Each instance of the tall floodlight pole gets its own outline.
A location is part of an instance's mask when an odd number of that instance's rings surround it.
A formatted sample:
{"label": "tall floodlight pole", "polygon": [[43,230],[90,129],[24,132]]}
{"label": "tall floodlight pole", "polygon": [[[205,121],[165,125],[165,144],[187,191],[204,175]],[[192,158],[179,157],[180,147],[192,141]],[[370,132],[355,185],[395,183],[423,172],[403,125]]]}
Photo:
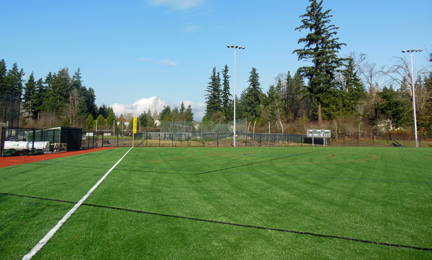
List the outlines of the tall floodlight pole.
{"label": "tall floodlight pole", "polygon": [[234,45],[228,45],[227,48],[234,48],[234,114],[233,135],[233,145],[235,148],[236,144],[236,49],[243,50],[241,49],[245,49],[245,47]]}
{"label": "tall floodlight pole", "polygon": [[414,127],[415,135],[415,139],[416,147],[418,147],[417,125],[416,118],[416,111],[415,92],[414,71],[413,60],[413,52],[420,52],[423,50],[421,49],[408,49],[406,50],[402,50],[403,53],[407,52],[411,54],[411,66],[412,88],[413,106]]}

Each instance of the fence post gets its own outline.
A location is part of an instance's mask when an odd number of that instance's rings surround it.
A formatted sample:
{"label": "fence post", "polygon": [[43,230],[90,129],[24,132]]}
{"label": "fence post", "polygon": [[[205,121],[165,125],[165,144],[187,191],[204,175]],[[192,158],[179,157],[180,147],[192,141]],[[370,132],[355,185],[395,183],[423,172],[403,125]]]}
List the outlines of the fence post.
{"label": "fence post", "polygon": [[32,150],[31,154],[34,155],[34,150],[35,136],[35,128],[33,128],[33,132],[32,145]]}
{"label": "fence post", "polygon": [[3,157],[4,146],[5,138],[5,131],[6,131],[5,127],[1,127],[0,138],[0,157]]}

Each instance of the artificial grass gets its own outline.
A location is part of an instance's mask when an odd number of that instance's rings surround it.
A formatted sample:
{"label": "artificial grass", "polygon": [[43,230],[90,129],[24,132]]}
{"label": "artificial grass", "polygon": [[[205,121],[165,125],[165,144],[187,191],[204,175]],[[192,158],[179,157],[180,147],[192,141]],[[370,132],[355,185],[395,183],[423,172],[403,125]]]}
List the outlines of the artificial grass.
{"label": "artificial grass", "polygon": [[20,259],[29,252],[40,239],[44,237],[47,232],[67,213],[73,204],[33,199],[0,194],[0,259]]}
{"label": "artificial grass", "polygon": [[[105,208],[97,208],[83,205],[36,256],[42,258],[74,258],[105,259],[111,254],[115,258],[137,259],[142,258],[276,258],[400,258],[404,257],[422,258],[431,252],[328,238],[235,226],[162,216],[162,214],[266,228],[296,231],[416,247],[431,248],[432,237],[430,233],[432,208],[432,179],[427,171],[432,159],[432,150],[402,148],[330,148],[326,147],[274,148],[134,148],[84,203],[159,214],[155,215]],[[0,169],[0,191],[77,201],[128,149],[115,149],[57,160],[49,164],[34,163],[26,172],[19,166]],[[57,189],[43,188],[54,185],[63,179],[76,184]],[[64,174],[54,175],[59,169],[64,169]],[[15,176],[16,171],[27,178]],[[75,235],[83,239],[72,239]]]}
{"label": "artificial grass", "polygon": [[58,233],[34,259],[278,259],[313,259],[332,258],[336,259],[375,258],[399,259],[404,258],[426,258],[430,256],[430,252],[399,248],[388,247],[342,240],[324,238],[225,225],[165,217],[126,212],[115,210],[83,206]]}

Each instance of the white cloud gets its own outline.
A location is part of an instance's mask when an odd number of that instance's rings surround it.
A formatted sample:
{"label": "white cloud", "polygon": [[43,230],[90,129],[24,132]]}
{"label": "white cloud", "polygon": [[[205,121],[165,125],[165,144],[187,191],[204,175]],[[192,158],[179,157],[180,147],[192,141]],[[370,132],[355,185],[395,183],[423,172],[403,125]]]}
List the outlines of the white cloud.
{"label": "white cloud", "polygon": [[189,9],[200,5],[204,4],[206,0],[148,0],[149,3],[154,6],[166,6],[172,9],[181,10]]}
{"label": "white cloud", "polygon": [[166,103],[155,96],[152,97],[148,98],[143,98],[136,101],[132,104],[120,104],[116,103],[112,105],[112,107],[116,116],[125,115],[129,113],[133,113],[134,115],[138,116],[144,112],[146,112],[150,109],[153,115],[156,111],[157,114],[161,112]]}
{"label": "white cloud", "polygon": [[[150,109],[153,116],[155,110],[158,115],[162,111],[164,107],[169,105],[173,110],[176,106],[180,110],[181,101],[172,105],[167,104],[166,102],[161,100],[155,96],[148,98],[143,98],[136,101],[132,104],[120,104],[116,103],[111,106],[113,109],[116,116],[124,115],[124,116],[130,113],[137,116],[141,115],[143,112],[147,112]],[[191,101],[183,101],[186,109],[191,105],[194,116],[194,120],[199,121],[205,116],[206,103],[199,103],[195,104]]]}
{"label": "white cloud", "polygon": [[171,61],[170,59],[165,59],[167,60],[160,61],[159,63],[167,65],[174,66],[178,65],[178,62]]}
{"label": "white cloud", "polygon": [[206,108],[206,103],[202,102],[204,103],[198,103],[194,106],[193,104],[192,107],[192,111],[194,114],[194,119],[197,121],[201,121],[205,114]]}

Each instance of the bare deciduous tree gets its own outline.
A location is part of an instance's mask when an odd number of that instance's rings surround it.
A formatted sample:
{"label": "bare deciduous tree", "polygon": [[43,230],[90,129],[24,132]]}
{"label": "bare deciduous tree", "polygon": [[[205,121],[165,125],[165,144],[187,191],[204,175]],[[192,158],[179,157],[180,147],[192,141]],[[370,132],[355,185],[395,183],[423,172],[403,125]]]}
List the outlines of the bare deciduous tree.
{"label": "bare deciduous tree", "polygon": [[81,98],[82,98],[79,94],[77,89],[73,89],[70,93],[69,98],[69,103],[66,104],[64,111],[64,116],[68,121],[70,126],[76,126],[76,123],[78,115],[78,106]]}

